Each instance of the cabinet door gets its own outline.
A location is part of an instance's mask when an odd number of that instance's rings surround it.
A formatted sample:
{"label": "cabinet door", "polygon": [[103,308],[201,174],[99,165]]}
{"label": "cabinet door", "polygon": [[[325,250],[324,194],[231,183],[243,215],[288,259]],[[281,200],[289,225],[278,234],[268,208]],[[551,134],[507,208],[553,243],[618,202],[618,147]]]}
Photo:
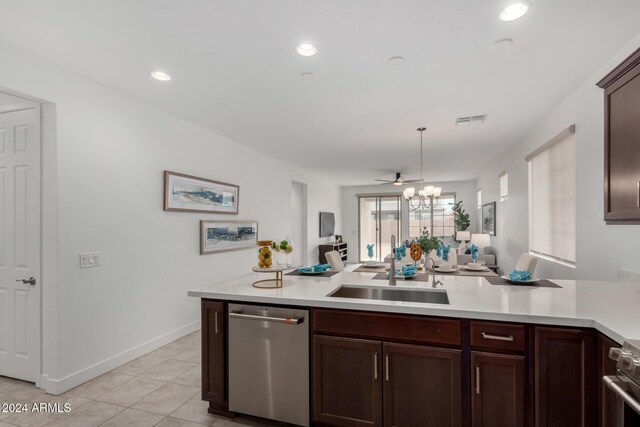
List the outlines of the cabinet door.
{"label": "cabinet door", "polygon": [[535,413],[536,425],[542,427],[588,427],[596,426],[596,354],[595,335],[592,331],[573,329],[535,327]]}
{"label": "cabinet door", "polygon": [[381,342],[377,341],[315,335],[314,339],[313,362],[314,420],[322,425],[357,427],[362,426],[382,426]]}
{"label": "cabinet door", "polygon": [[388,343],[383,343],[384,361],[384,427],[437,427],[462,426],[461,361],[461,351],[422,346]]}
{"label": "cabinet door", "polygon": [[611,347],[619,348],[621,346],[614,341],[601,334],[598,334],[598,352],[597,356],[598,372],[596,380],[598,388],[598,418],[600,427],[617,427],[616,408],[616,394],[608,388],[602,380],[603,376],[616,374],[616,362],[607,356]]}
{"label": "cabinet door", "polygon": [[211,300],[203,299],[201,304],[202,336],[202,399],[210,402],[223,403],[227,401],[226,394],[226,370],[225,309],[224,302]]}
{"label": "cabinet door", "polygon": [[477,427],[519,427],[524,426],[525,418],[524,414],[525,408],[525,358],[521,356],[496,354],[480,352],[472,352],[471,358],[472,396],[472,426]]}

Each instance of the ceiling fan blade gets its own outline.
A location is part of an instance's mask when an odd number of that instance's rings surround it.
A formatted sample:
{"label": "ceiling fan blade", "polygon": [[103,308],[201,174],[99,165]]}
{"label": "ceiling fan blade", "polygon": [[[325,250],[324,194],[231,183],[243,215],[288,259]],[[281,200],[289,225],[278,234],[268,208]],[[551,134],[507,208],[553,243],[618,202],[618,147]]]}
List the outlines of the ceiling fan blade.
{"label": "ceiling fan blade", "polygon": [[373,180],[378,181],[385,183],[392,183],[395,181],[390,180],[376,179]]}
{"label": "ceiling fan blade", "polygon": [[418,179],[412,179],[410,180],[405,180],[404,179],[403,184],[414,183],[418,183],[422,181]]}

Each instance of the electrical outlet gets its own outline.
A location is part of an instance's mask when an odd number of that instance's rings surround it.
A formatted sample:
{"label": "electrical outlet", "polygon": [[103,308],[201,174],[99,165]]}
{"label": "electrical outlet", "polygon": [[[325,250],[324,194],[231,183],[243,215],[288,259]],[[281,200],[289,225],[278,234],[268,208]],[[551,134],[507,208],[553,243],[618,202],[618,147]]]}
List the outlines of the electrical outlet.
{"label": "electrical outlet", "polygon": [[99,251],[94,253],[88,253],[80,254],[80,267],[83,268],[95,267],[100,266],[100,255]]}

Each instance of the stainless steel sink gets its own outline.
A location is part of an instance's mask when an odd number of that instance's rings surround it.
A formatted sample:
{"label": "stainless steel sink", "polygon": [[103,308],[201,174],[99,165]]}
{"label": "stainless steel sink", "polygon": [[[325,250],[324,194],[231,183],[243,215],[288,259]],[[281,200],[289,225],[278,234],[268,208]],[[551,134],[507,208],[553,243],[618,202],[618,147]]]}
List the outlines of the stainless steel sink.
{"label": "stainless steel sink", "polygon": [[367,299],[426,303],[449,304],[449,300],[446,290],[442,289],[406,289],[386,287],[376,287],[347,285],[343,285],[326,296],[334,298],[344,298]]}

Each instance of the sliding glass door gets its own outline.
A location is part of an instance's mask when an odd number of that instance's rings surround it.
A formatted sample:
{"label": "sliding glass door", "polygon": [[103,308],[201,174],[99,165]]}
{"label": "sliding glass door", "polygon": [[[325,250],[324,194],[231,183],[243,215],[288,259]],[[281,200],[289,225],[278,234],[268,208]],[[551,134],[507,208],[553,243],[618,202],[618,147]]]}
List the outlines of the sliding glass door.
{"label": "sliding glass door", "polygon": [[[373,195],[363,195],[358,197],[359,213],[359,261],[365,261],[370,259],[381,261],[391,253],[391,235],[395,235],[398,243],[401,239],[401,208],[402,204],[400,195],[387,195],[383,196]],[[374,244],[373,257],[369,258],[367,245]]]}

